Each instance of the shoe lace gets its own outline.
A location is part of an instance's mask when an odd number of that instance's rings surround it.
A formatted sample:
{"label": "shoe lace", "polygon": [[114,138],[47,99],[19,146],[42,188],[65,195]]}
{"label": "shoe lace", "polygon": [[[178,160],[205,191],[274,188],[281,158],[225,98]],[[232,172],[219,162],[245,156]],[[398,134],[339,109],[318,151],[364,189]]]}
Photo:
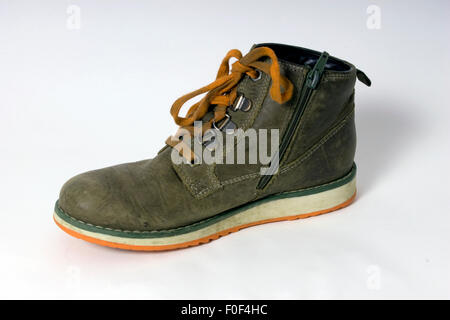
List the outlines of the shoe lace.
{"label": "shoe lace", "polygon": [[[272,80],[271,86],[269,92],[272,99],[281,104],[287,101],[292,97],[293,89],[293,84],[285,77],[281,75],[278,60],[273,50],[267,47],[259,47],[252,50],[244,56],[239,50],[235,49],[229,51],[221,62],[215,81],[203,87],[185,95],[177,99],[173,104],[170,111],[175,123],[192,135],[194,130],[193,122],[203,118],[209,110],[212,105],[214,105],[214,116],[202,125],[202,133],[211,128],[214,123],[217,123],[226,117],[227,108],[233,104],[237,96],[237,85],[245,74],[253,79],[257,78],[259,72],[263,72],[269,75]],[[192,161],[194,157],[193,151],[186,154],[182,151],[187,149],[176,147],[180,142],[179,130],[175,135],[170,137],[166,140],[166,144],[177,149],[188,161]],[[185,103],[195,97],[205,93],[207,93],[201,100],[190,107],[185,117],[182,117],[178,114]],[[232,65],[230,71],[230,58],[238,59]],[[263,57],[268,57],[270,62],[259,61]]]}

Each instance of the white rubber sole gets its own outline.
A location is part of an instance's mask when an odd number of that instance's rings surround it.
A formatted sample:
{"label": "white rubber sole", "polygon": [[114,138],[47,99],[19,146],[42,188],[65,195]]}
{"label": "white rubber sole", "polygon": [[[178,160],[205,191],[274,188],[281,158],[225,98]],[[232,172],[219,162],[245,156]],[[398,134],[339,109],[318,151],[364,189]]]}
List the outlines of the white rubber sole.
{"label": "white rubber sole", "polygon": [[327,190],[327,185],[317,187],[317,192],[314,188],[288,193],[262,200],[226,214],[222,217],[214,217],[189,226],[163,231],[136,231],[114,230],[91,225],[72,218],[60,210],[56,210],[54,214],[54,220],[64,231],[80,239],[106,246],[132,250],[143,250],[148,251],[176,249],[201,244],[250,226],[271,222],[304,218],[330,212],[346,206],[352,202],[356,193],[356,176],[354,172],[343,184]]}

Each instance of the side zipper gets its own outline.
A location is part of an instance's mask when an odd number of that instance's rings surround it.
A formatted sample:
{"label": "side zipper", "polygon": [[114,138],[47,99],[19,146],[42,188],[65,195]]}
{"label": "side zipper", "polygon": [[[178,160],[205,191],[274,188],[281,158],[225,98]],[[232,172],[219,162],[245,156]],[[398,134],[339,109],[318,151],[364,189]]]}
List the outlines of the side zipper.
{"label": "side zipper", "polygon": [[329,55],[327,52],[323,52],[313,67],[308,73],[305,81],[302,87],[299,99],[290,121],[280,143],[279,153],[272,158],[270,166],[266,174],[262,176],[257,185],[257,189],[263,189],[270,181],[273,176],[278,170],[278,166],[273,168],[272,165],[276,156],[279,160],[278,165],[282,162],[284,156],[298,126],[299,121],[302,115],[312,93],[317,87],[324,71]]}

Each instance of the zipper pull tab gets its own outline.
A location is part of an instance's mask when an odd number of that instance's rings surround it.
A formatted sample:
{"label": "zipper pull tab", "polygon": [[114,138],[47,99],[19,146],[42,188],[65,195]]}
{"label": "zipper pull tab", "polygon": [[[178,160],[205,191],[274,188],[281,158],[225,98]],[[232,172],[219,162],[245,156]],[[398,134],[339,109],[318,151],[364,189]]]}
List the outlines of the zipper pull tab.
{"label": "zipper pull tab", "polygon": [[318,59],[314,66],[309,72],[307,75],[306,83],[307,87],[312,89],[316,89],[325,68],[325,66],[329,57],[329,55],[327,52],[323,52]]}
{"label": "zipper pull tab", "polygon": [[371,85],[371,81],[364,72],[358,69],[356,69],[356,71],[357,79],[367,86],[370,87]]}

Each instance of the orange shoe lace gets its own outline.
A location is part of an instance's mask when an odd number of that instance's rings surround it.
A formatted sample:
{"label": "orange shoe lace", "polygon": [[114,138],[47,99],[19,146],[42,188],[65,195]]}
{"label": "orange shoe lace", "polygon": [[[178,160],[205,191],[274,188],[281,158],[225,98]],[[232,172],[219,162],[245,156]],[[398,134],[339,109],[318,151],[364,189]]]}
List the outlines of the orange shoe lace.
{"label": "orange shoe lace", "polygon": [[[272,83],[270,89],[270,95],[273,100],[281,104],[287,101],[292,97],[293,89],[293,84],[285,77],[280,74],[278,59],[272,49],[265,47],[259,47],[252,50],[243,57],[240,51],[236,49],[230,50],[222,61],[217,74],[216,80],[206,86],[185,95],[176,100],[173,104],[170,111],[175,123],[192,134],[194,130],[193,122],[202,119],[209,110],[211,105],[215,105],[213,118],[202,125],[202,132],[204,132],[212,127],[213,123],[217,123],[226,117],[227,108],[233,104],[237,96],[237,85],[241,79],[245,74],[254,79],[258,77],[258,72],[263,72],[269,75],[272,79]],[[207,93],[201,100],[190,107],[187,113],[186,117],[180,117],[179,113],[183,105],[189,100],[203,93]],[[171,136],[166,140],[166,144],[179,150],[176,146],[180,143],[179,137],[175,136]],[[192,151],[190,155],[181,154],[191,162],[194,155]],[[230,71],[229,62],[232,57],[238,60],[232,64],[231,73]],[[270,58],[270,63],[257,61],[264,57]]]}

